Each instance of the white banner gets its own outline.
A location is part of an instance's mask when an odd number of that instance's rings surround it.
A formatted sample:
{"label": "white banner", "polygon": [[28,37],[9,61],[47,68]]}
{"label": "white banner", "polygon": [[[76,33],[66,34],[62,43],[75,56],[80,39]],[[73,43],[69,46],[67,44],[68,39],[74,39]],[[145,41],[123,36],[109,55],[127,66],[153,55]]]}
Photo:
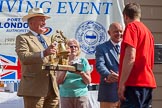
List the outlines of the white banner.
{"label": "white banner", "polygon": [[[119,22],[123,24],[122,17],[122,11],[124,4],[124,0],[0,0],[0,55],[0,59],[6,67],[2,73],[2,77],[7,78],[5,75],[7,74],[8,70],[14,70],[19,71],[18,68],[19,66],[16,53],[15,52],[15,39],[17,35],[28,32],[28,27],[27,22],[22,22],[22,17],[28,13],[29,9],[36,7],[43,8],[45,13],[51,17],[51,19],[48,19],[46,23],[48,29],[45,35],[50,36],[55,33],[56,30],[61,30],[67,38],[76,38],[80,42],[82,51],[81,55],[89,59],[95,59],[94,55],[95,53],[95,49],[96,45],[105,42],[109,38],[107,32],[108,26],[109,28],[110,23],[115,22]],[[14,78],[19,80],[19,73],[16,73],[17,77]],[[8,69],[9,65],[13,66]]]}

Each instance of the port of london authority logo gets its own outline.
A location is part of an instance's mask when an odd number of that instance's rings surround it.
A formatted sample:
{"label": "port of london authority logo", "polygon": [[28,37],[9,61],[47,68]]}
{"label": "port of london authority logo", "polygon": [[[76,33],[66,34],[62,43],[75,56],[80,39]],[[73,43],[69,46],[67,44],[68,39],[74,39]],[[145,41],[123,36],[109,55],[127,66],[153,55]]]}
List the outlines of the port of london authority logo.
{"label": "port of london authority logo", "polygon": [[87,54],[93,54],[95,53],[95,49],[97,45],[106,41],[107,39],[107,33],[105,29],[100,23],[93,21],[86,21],[84,22],[80,25],[79,26],[76,31],[75,36],[75,38],[79,41],[81,49],[83,49],[81,50]]}
{"label": "port of london authority logo", "polygon": [[52,29],[53,28],[47,27],[45,27],[45,30],[44,35],[47,35],[51,33]]}

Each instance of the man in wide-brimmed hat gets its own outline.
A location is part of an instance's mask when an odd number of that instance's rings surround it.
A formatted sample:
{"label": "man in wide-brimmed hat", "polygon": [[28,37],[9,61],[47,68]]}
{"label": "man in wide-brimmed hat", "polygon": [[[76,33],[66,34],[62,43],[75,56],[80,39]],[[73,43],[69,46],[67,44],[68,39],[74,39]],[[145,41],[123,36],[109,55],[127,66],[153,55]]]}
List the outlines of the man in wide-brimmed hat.
{"label": "man in wide-brimmed hat", "polygon": [[29,10],[28,15],[24,16],[22,19],[23,21],[27,21],[29,19],[33,17],[40,16],[45,17],[45,19],[49,19],[51,17],[46,15],[45,15],[42,8],[33,8]]}
{"label": "man in wide-brimmed hat", "polygon": [[49,59],[49,55],[57,53],[54,44],[51,44],[51,39],[48,37],[43,35],[46,29],[45,28],[46,22],[45,24],[46,19],[49,19],[50,17],[44,14],[42,8],[33,8],[31,9],[30,9],[27,15],[23,17],[23,21],[27,21],[30,29],[28,33],[24,34],[22,34],[16,37],[16,52],[21,63],[22,76],[21,78],[20,85],[18,91],[18,96],[23,96],[25,108],[57,108],[59,107],[58,102],[58,90],[56,81],[56,77],[54,71],[50,70],[50,71],[46,70],[42,70],[42,66],[44,63],[48,63]]}

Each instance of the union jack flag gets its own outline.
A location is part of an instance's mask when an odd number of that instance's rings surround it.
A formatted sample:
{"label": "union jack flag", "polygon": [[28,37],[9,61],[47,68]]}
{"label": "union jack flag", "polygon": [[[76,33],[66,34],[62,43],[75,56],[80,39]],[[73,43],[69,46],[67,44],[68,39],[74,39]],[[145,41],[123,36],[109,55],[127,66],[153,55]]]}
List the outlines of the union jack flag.
{"label": "union jack flag", "polygon": [[17,57],[6,55],[0,54],[1,67],[0,80],[5,81],[16,81],[20,79],[21,69],[19,59],[18,61]]}

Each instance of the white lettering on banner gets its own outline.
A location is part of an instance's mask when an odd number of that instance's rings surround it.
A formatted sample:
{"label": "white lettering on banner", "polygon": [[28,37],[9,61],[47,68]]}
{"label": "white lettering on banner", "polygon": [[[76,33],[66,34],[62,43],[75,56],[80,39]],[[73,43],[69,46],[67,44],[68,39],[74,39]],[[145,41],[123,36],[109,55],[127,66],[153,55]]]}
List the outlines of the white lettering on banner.
{"label": "white lettering on banner", "polygon": [[[57,11],[55,10],[57,14],[68,14],[66,13],[74,14],[99,14],[97,15],[102,14],[109,14],[110,7],[114,4],[111,2],[81,2],[83,1],[79,2],[74,1],[72,2],[60,2],[59,0],[58,4]],[[12,1],[8,0],[0,0],[0,12],[2,12],[4,11],[3,8],[5,5],[8,9],[8,12],[14,12],[15,10],[14,11],[15,7],[17,12],[28,12],[29,9],[34,7],[38,7],[42,8],[45,7],[49,7],[47,8],[46,8],[45,13],[50,13],[52,5],[52,2],[50,1],[43,1],[43,2],[35,0],[35,2],[34,2],[30,0],[16,0]],[[25,7],[25,10],[23,10],[23,7]],[[78,10],[80,11],[75,11]],[[24,3],[25,2],[27,3]]]}

